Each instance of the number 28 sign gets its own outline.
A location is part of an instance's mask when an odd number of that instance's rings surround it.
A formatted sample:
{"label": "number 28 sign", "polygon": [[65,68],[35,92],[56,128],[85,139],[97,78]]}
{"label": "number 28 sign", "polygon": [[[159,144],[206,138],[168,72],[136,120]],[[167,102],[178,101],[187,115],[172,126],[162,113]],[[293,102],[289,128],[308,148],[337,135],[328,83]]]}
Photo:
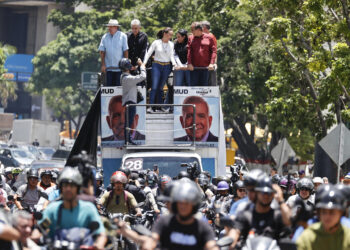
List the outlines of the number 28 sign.
{"label": "number 28 sign", "polygon": [[127,159],[124,164],[124,168],[130,169],[131,171],[136,170],[141,170],[143,166],[143,159],[141,158],[133,158],[131,159]]}

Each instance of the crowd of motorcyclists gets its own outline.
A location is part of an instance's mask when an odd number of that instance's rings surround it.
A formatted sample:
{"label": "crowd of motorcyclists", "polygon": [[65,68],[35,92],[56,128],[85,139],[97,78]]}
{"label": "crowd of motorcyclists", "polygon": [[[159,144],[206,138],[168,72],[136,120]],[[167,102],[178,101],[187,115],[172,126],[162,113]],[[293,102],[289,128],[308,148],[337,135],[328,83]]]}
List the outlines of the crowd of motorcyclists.
{"label": "crowd of motorcyclists", "polygon": [[[175,177],[160,174],[158,169],[134,171],[126,168],[121,168],[110,176],[104,176],[103,171],[96,169],[88,156],[83,154],[77,156],[74,166],[66,167],[62,170],[40,170],[32,169],[22,172],[18,169],[6,168],[0,179],[0,203],[3,209],[0,213],[0,249],[239,249],[350,249],[350,221],[348,211],[350,192],[350,186],[342,184],[325,184],[321,177],[307,178],[299,178],[292,174],[281,176],[272,169],[270,176],[259,169],[253,169],[244,175],[239,165],[231,166],[231,175],[212,177],[208,171],[200,172],[196,166],[189,165],[186,171],[182,171]],[[109,186],[102,185],[109,182]]]}

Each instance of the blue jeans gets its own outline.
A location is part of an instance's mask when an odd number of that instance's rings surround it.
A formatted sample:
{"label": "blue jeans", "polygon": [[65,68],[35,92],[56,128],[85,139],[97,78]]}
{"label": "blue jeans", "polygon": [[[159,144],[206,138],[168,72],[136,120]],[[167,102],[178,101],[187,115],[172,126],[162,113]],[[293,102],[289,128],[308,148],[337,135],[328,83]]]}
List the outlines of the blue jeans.
{"label": "blue jeans", "polygon": [[[136,114],[136,106],[129,106],[128,109],[128,125],[127,122],[127,114],[125,111],[125,132],[124,130],[125,137],[125,141],[130,140],[131,136],[134,131],[130,130],[129,133],[129,138],[127,138],[127,133],[126,128],[132,128],[132,125],[134,121],[134,118]],[[134,102],[130,101],[129,101],[125,103],[125,107],[128,104],[135,104]]]}
{"label": "blue jeans", "polygon": [[162,93],[164,85],[167,80],[172,68],[171,64],[165,65],[161,65],[157,63],[153,63],[152,66],[152,85],[150,95],[150,104],[159,104],[163,102],[162,99]]}
{"label": "blue jeans", "polygon": [[121,72],[107,71],[106,74],[106,86],[121,86],[120,83]]}
{"label": "blue jeans", "polygon": [[190,78],[191,82],[191,86],[208,86],[209,77],[209,73],[208,69],[196,69],[192,71],[191,70]]}
{"label": "blue jeans", "polygon": [[174,73],[174,86],[191,86],[190,77],[190,71],[186,70],[175,70]]}

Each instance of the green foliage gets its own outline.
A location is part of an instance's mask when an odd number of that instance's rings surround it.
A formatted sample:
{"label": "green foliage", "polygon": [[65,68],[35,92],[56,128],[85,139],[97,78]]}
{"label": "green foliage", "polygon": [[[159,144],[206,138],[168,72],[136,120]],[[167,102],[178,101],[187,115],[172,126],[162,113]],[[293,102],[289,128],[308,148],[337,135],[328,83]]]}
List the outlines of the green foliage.
{"label": "green foliage", "polygon": [[6,60],[7,59],[5,58],[11,54],[16,53],[16,49],[13,47],[9,45],[2,45],[0,42],[0,101],[2,106],[5,107],[7,106],[8,100],[14,100],[17,98],[16,91],[17,87],[16,82],[7,80],[4,74],[6,73],[4,66]]}

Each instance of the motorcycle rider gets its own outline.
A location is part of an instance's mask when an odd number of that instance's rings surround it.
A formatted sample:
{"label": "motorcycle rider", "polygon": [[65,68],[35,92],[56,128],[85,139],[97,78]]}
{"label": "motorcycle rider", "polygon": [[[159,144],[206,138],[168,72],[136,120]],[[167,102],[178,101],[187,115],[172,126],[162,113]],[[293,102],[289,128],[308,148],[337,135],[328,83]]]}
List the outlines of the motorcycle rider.
{"label": "motorcycle rider", "polygon": [[106,192],[100,199],[99,204],[105,208],[107,212],[112,213],[121,213],[125,214],[127,213],[131,213],[135,210],[137,216],[142,216],[141,211],[134,196],[129,192],[124,189],[125,186],[128,180],[124,173],[120,171],[116,171],[110,178],[110,182],[113,188],[112,191]]}
{"label": "motorcycle rider", "polygon": [[312,193],[314,186],[314,185],[311,179],[305,177],[303,178],[298,180],[296,187],[297,189],[297,194],[294,195],[289,197],[286,203],[289,207],[293,207],[295,200],[298,196],[304,200],[306,206],[313,208],[314,206],[315,201],[315,197]]}
{"label": "motorcycle rider", "polygon": [[143,245],[143,249],[147,250],[156,248],[158,241],[160,245],[160,249],[184,249],[182,250],[191,249],[219,249],[216,245],[214,233],[208,224],[201,220],[196,219],[194,216],[200,204],[202,196],[197,184],[192,181],[184,181],[179,180],[179,185],[175,185],[171,193],[171,198],[172,202],[171,205],[173,214],[161,216],[152,229],[152,237],[144,241]]}
{"label": "motorcycle rider", "polygon": [[138,203],[143,202],[145,201],[146,197],[146,196],[142,189],[136,185],[136,183],[132,183],[128,180],[130,180],[131,173],[130,169],[125,168],[121,168],[120,171],[124,173],[126,175],[127,179],[127,183],[124,188],[124,189],[132,194],[134,194],[133,195]]}
{"label": "motorcycle rider", "polygon": [[341,224],[340,221],[346,207],[345,199],[340,190],[332,186],[322,195],[322,196],[316,205],[316,208],[320,218],[320,222],[314,224],[305,229],[297,241],[298,250],[308,250],[315,249],[319,250],[334,249],[350,249],[350,228]]}
{"label": "motorcycle rider", "polygon": [[[37,170],[35,169],[29,169],[27,173],[27,179],[28,183],[23,185],[19,187],[14,197],[14,200],[15,204],[19,210],[23,210],[23,209],[28,207],[32,210],[36,204],[37,205],[41,197],[45,198],[47,201],[48,197],[47,195],[42,187],[38,186],[39,175]],[[19,197],[21,200],[20,202],[18,199]]]}
{"label": "motorcycle rider", "polygon": [[209,206],[210,209],[216,209],[220,204],[220,212],[227,214],[229,211],[232,198],[232,195],[229,194],[229,188],[230,190],[229,184],[225,181],[220,181],[217,186],[217,194],[213,197]]}
{"label": "motorcycle rider", "polygon": [[87,228],[92,221],[97,222],[99,226],[94,233],[97,236],[94,245],[95,249],[103,250],[107,240],[102,222],[95,206],[91,202],[80,200],[78,200],[78,195],[83,182],[82,176],[77,168],[65,167],[61,173],[58,180],[60,192],[62,195],[62,200],[53,202],[44,210],[43,217],[39,224],[48,219],[51,223],[49,229],[50,229],[49,236],[53,239],[61,230],[66,229],[68,230],[74,228]]}
{"label": "motorcycle rider", "polygon": [[41,181],[38,184],[38,186],[42,187],[45,191],[46,190],[51,187],[55,186],[54,182],[53,184],[51,178],[52,178],[52,174],[50,170],[45,170],[40,173],[40,177]]}
{"label": "motorcycle rider", "polygon": [[239,242],[239,246],[243,246],[249,234],[260,235],[279,240],[281,234],[285,229],[286,226],[290,226],[284,224],[283,216],[280,209],[275,209],[271,208],[271,204],[274,198],[274,195],[280,206],[287,206],[284,202],[282,192],[277,185],[273,186],[271,180],[268,176],[266,176],[259,180],[255,188],[256,194],[256,200],[253,206],[251,206],[246,210],[238,213],[234,222],[234,229],[230,230],[229,234],[234,240],[234,247]]}
{"label": "motorcycle rider", "polygon": [[95,195],[98,199],[99,198],[107,191],[104,189],[103,182],[103,176],[100,172],[96,172],[95,176],[96,184]]}

